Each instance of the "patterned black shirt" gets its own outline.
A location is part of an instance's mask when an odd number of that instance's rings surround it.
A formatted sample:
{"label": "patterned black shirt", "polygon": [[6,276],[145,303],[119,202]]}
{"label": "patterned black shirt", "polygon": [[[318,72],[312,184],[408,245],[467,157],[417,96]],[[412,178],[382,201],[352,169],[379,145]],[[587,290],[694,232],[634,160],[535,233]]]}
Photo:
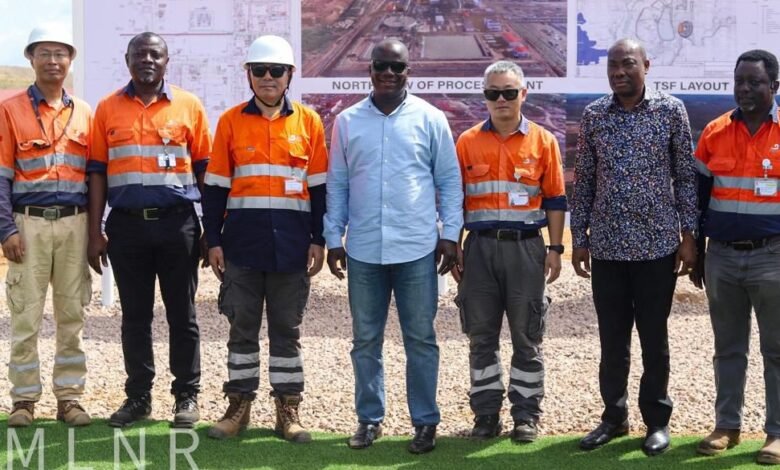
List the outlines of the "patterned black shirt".
{"label": "patterned black shirt", "polygon": [[583,112],[577,146],[574,192],[571,204],[571,227],[574,248],[588,247],[593,258],[602,260],[637,261],[658,259],[675,252],[679,245],[681,231],[693,231],[697,222],[695,165],[692,150],[692,138],[686,110],[679,99],[646,88],[643,100],[631,110],[625,110],[611,93],[589,104]]}

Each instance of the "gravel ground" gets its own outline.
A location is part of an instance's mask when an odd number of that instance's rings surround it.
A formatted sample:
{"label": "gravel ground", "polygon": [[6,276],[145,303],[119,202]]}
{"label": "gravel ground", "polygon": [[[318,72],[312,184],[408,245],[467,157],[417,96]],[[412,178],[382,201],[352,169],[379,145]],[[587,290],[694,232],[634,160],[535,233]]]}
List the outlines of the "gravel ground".
{"label": "gravel ground", "polygon": [[[560,279],[551,286],[548,293],[553,299],[544,346],[547,370],[541,427],[545,434],[580,434],[598,424],[601,408],[597,378],[599,352],[597,324],[588,281],[577,278],[567,260]],[[351,433],[356,423],[353,408],[353,379],[350,359],[351,329],[345,281],[339,282],[325,270],[314,279],[304,325],[303,345],[307,388],[302,406],[302,420],[306,426],[319,431]],[[676,405],[671,424],[673,433],[699,434],[709,432],[713,422],[714,389],[711,357],[713,342],[704,293],[695,289],[687,279],[679,280],[670,323],[671,366],[670,393]],[[118,304],[108,309],[100,305],[100,277],[93,278],[95,294],[87,312],[84,341],[88,359],[88,388],[83,403],[93,416],[106,417],[122,403],[124,377],[120,339],[120,311]],[[468,404],[468,344],[459,327],[458,314],[453,302],[455,290],[450,279],[450,289],[440,299],[436,324],[441,355],[438,398],[442,415],[440,434],[463,435],[470,429],[472,417]],[[202,337],[202,391],[200,396],[201,418],[206,421],[218,421],[227,406],[220,389],[226,377],[226,355],[227,321],[216,310],[218,284],[210,270],[202,270],[197,305]],[[396,312],[391,308],[385,343],[387,414],[384,427],[387,434],[406,434],[412,430],[405,401],[404,371],[405,363]],[[154,327],[158,378],[154,386],[153,419],[170,420],[172,403],[169,388],[167,328],[162,305],[158,294]],[[762,368],[755,325],[746,394],[743,432],[759,435],[763,427],[764,403]],[[50,387],[54,345],[54,331],[49,300],[39,343],[44,389],[37,415],[53,419],[57,406]],[[267,342],[263,340],[261,388],[252,411],[252,426],[273,427],[273,406],[267,381]],[[634,334],[634,352],[629,387],[633,432],[644,432],[636,402],[641,364],[638,337]],[[6,366],[9,355],[9,318],[4,295],[0,295],[0,357]],[[506,379],[508,372],[511,345],[505,323],[501,343]],[[10,409],[8,380],[0,380],[0,410]],[[511,422],[506,402],[503,412],[505,427]]]}

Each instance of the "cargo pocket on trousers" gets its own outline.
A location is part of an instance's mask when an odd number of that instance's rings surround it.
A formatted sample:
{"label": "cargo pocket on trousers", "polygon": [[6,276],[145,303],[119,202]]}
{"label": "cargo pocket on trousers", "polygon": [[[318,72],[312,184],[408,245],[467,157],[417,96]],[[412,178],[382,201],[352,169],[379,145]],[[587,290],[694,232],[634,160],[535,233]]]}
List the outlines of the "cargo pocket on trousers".
{"label": "cargo pocket on trousers", "polygon": [[92,287],[92,278],[89,270],[89,266],[85,266],[82,282],[81,291],[81,304],[83,308],[90,304],[92,297],[93,292]]}
{"label": "cargo pocket on trousers", "polygon": [[309,295],[310,291],[310,286],[311,280],[307,273],[304,270],[302,277],[300,290],[298,294],[298,312],[299,320],[302,321],[308,300]]}
{"label": "cargo pocket on trousers", "polygon": [[530,307],[527,335],[532,341],[541,342],[546,329],[546,317],[551,301],[550,297],[545,296],[541,299],[533,301]]}
{"label": "cargo pocket on trousers", "polygon": [[459,314],[459,318],[461,330],[464,334],[468,334],[468,323],[466,318],[464,304],[465,306],[465,297],[459,288],[458,294],[454,297],[454,302],[458,308]]}
{"label": "cargo pocket on trousers", "polygon": [[231,324],[235,314],[232,305],[228,304],[226,300],[231,283],[228,281],[223,281],[220,285],[217,302],[218,306],[219,313],[225,316]]}
{"label": "cargo pocket on trousers", "polygon": [[24,293],[21,285],[21,281],[23,273],[21,272],[9,272],[6,279],[6,291],[8,306],[11,313],[18,314],[22,312],[24,308]]}

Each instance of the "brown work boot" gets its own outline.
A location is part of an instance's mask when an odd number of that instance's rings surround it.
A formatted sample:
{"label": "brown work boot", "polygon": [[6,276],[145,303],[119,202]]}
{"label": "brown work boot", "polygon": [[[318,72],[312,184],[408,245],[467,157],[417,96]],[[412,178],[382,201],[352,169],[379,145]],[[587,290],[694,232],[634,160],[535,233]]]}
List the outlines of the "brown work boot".
{"label": "brown work boot", "polygon": [[767,436],[765,443],[757,455],[757,463],[779,465],[780,463],[780,437],[776,436]]}
{"label": "brown work boot", "polygon": [[208,436],[217,439],[223,439],[236,436],[247,427],[250,419],[251,404],[254,398],[254,394],[230,393],[225,394],[229,401],[229,405],[222,419],[208,430]]}
{"label": "brown work boot", "polygon": [[298,411],[299,405],[302,399],[300,395],[284,395],[280,398],[275,396],[274,399],[276,407],[276,419],[275,432],[289,442],[306,443],[312,440],[311,434],[301,425]]}
{"label": "brown work boot", "polygon": [[56,419],[65,423],[70,426],[85,426],[91,424],[91,419],[89,415],[79,403],[77,400],[59,400]]}
{"label": "brown work boot", "polygon": [[34,412],[35,402],[31,401],[18,401],[13,404],[13,408],[6,424],[10,427],[26,427],[32,424],[34,417]]}
{"label": "brown work boot", "polygon": [[741,442],[739,429],[727,429],[717,428],[701,441],[696,448],[697,453],[704,455],[716,455],[721,453],[728,449],[737,445]]}

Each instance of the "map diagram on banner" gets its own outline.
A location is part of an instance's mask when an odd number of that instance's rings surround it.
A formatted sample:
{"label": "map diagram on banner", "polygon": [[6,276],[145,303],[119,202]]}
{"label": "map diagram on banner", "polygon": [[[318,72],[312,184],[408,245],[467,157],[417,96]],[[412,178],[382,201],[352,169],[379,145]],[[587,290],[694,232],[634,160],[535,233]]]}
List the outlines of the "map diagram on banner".
{"label": "map diagram on banner", "polygon": [[210,125],[214,128],[220,115],[227,109],[251,96],[241,63],[251,42],[260,34],[274,34],[291,39],[289,2],[274,0],[128,0],[121,2],[101,2],[87,0],[88,6],[85,10],[85,48],[83,52],[88,78],[85,88],[85,99],[94,105],[107,94],[125,85],[130,77],[124,60],[127,44],[134,35],[146,31],[152,31],[161,35],[167,42],[170,60],[165,80],[200,97],[208,114]]}
{"label": "map diagram on banner", "polygon": [[[738,7],[737,3],[755,3],[763,0],[744,0],[740,2],[728,0],[578,0],[576,13],[577,43],[577,77],[604,77],[607,50],[617,40],[627,37],[639,39],[645,46],[651,63],[651,70],[654,77],[730,77],[733,71],[733,61],[743,49],[738,30],[738,8],[745,9],[744,4]],[[747,8],[761,12],[760,8]]]}

